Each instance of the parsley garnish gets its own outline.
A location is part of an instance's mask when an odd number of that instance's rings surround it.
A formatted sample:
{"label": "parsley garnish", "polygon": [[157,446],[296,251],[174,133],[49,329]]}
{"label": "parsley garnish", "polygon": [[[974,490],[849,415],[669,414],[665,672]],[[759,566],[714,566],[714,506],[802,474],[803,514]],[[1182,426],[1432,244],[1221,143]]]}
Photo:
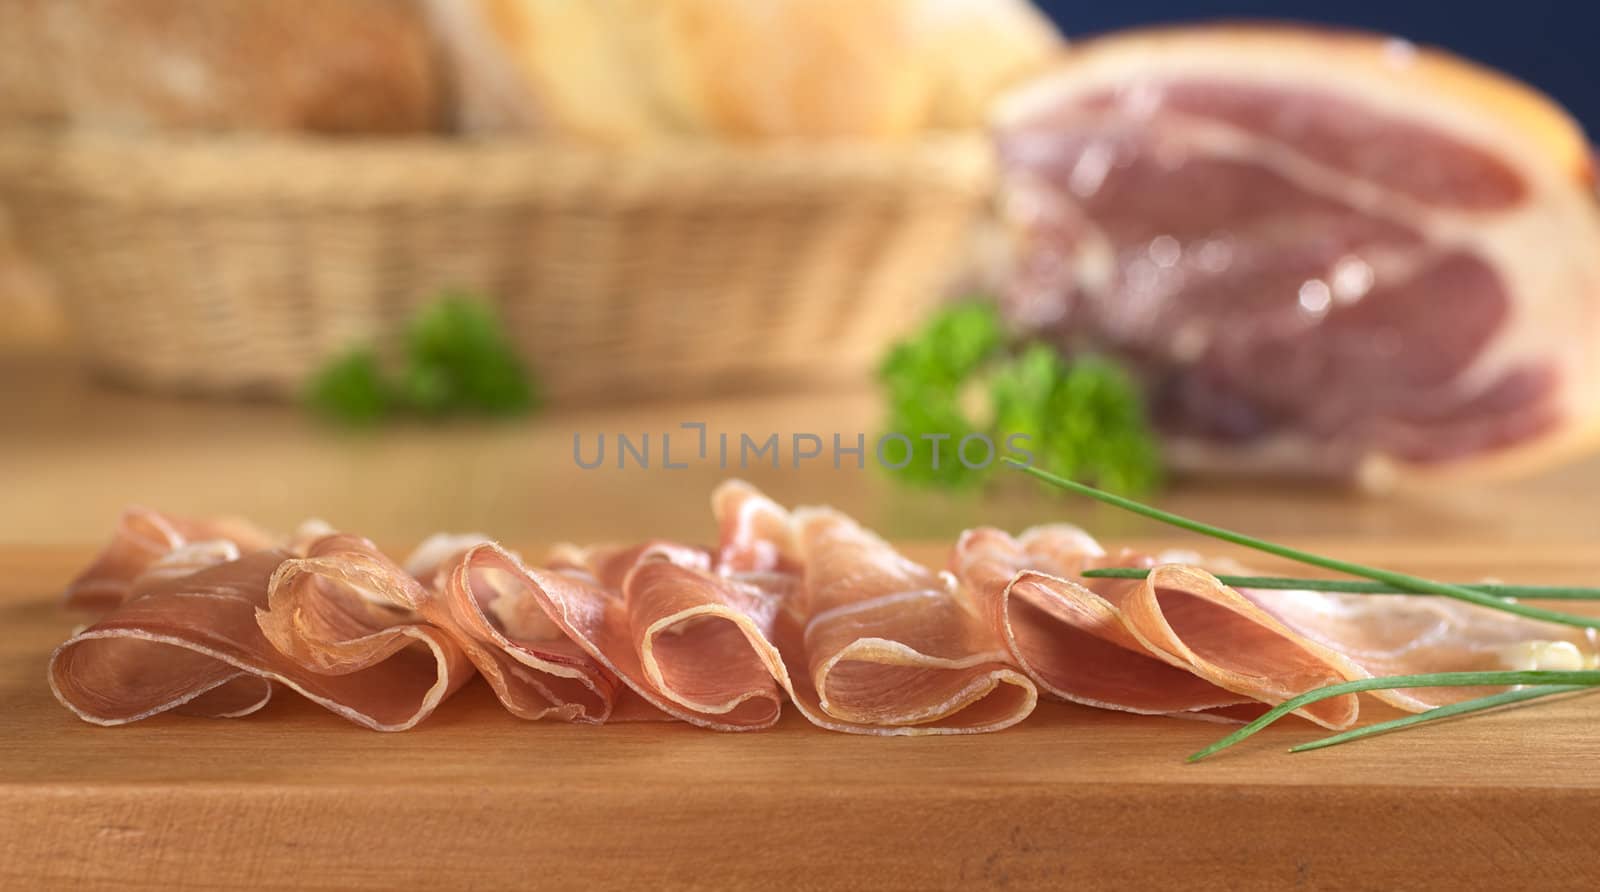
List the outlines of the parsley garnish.
{"label": "parsley garnish", "polygon": [[1123,369],[1108,359],[1090,355],[1067,358],[1049,343],[1013,339],[992,303],[968,301],[940,310],[913,335],[892,347],[879,368],[879,379],[888,395],[887,432],[906,436],[913,445],[911,462],[891,474],[914,484],[950,487],[973,486],[988,478],[996,464],[974,469],[961,461],[955,452],[963,436],[985,434],[1003,456],[1014,442],[1036,461],[1119,492],[1147,492],[1160,480],[1159,450],[1147,423],[1138,391]]}
{"label": "parsley garnish", "polygon": [[349,424],[371,424],[403,412],[436,417],[453,414],[513,415],[537,409],[540,400],[533,379],[486,302],[468,295],[447,293],[421,309],[406,326],[404,362],[397,376],[388,373],[372,348],[360,347],[335,357],[312,379],[306,391],[306,404],[323,416]]}

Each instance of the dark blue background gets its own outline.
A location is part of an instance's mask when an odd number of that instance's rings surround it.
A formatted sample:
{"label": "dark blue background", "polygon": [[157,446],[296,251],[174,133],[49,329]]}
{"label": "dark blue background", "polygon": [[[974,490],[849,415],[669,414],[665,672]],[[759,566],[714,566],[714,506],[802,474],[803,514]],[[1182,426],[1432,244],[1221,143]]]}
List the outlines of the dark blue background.
{"label": "dark blue background", "polygon": [[1404,37],[1416,42],[1441,46],[1508,72],[1553,96],[1582,121],[1591,139],[1600,134],[1600,4],[1587,0],[1517,0],[1507,3],[1464,0],[1455,3],[1354,0],[1314,3],[1289,1],[1244,3],[1164,2],[1157,0],[1036,0],[1057,22],[1070,39],[1136,25],[1221,19],[1290,19],[1368,29]]}

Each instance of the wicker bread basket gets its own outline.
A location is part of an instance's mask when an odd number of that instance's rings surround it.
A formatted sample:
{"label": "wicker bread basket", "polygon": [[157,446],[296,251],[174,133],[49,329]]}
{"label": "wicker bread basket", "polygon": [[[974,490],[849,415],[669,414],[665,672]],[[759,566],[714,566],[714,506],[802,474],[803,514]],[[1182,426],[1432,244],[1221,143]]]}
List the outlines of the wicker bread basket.
{"label": "wicker bread basket", "polygon": [[676,146],[643,154],[606,154],[541,145],[417,140],[337,142],[302,139],[70,139],[29,134],[0,138],[0,191],[25,249],[50,273],[92,367],[114,380],[163,391],[291,396],[328,355],[356,341],[389,344],[413,308],[445,288],[471,289],[491,297],[551,396],[568,401],[834,381],[862,374],[888,339],[937,300],[992,183],[990,156],[980,137],[945,137],[910,145],[755,148]]}

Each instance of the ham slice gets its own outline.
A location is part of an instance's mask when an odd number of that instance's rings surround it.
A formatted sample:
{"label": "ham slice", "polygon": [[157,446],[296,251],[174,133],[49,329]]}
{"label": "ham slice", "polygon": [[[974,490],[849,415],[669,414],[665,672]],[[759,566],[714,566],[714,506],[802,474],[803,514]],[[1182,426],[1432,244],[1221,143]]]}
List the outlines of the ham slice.
{"label": "ham slice", "polygon": [[[1341,656],[1295,633],[1204,571],[1181,565],[1160,565],[1144,580],[1085,580],[1077,577],[1084,569],[1107,564],[1104,552],[1093,539],[1074,527],[1054,526],[1029,530],[1019,541],[993,528],[964,533],[953,559],[954,571],[975,596],[990,603],[1013,658],[1047,691],[1067,700],[1133,712],[1238,718],[1257,712],[1243,704],[1280,702],[1294,695],[1351,678],[1354,670]],[[1307,706],[1300,714],[1329,728],[1347,728],[1357,717],[1357,698],[1347,695]],[[1125,552],[1115,563],[1120,566],[1148,566],[1152,563]]]}
{"label": "ham slice", "polygon": [[[836,731],[873,734],[955,733],[998,729],[1025,718],[1037,698],[1031,681],[1002,663],[1004,652],[978,614],[942,578],[899,557],[880,540],[833,512],[815,510],[792,516],[749,485],[733,480],[712,495],[722,539],[716,553],[660,541],[627,548],[558,548],[548,563],[552,570],[522,570],[533,594],[558,626],[648,704],[673,717],[722,731],[766,728],[776,721],[785,693],[811,722]],[[875,574],[872,585],[850,584]]]}
{"label": "ham slice", "polygon": [[214,543],[206,548],[187,552],[188,567],[210,558],[223,559],[237,558],[241,552],[259,550],[276,544],[273,537],[245,521],[226,518],[207,520],[195,520],[167,515],[147,509],[135,507],[126,510],[120,518],[111,540],[81,573],[68,584],[62,600],[70,608],[101,612],[114,608],[128,597],[132,583],[152,565],[184,545],[199,542]]}
{"label": "ham slice", "polygon": [[[527,568],[517,555],[493,543],[479,542],[446,559],[450,544],[467,544],[465,537],[428,542],[408,564],[425,577],[436,576],[435,596],[422,600],[421,615],[464,636],[468,652],[511,710],[528,718],[550,717],[581,721],[681,719],[704,727],[730,731],[767,728],[779,718],[783,696],[773,677],[783,671],[768,638],[777,607],[774,593],[714,573],[709,550],[659,540],[628,547],[558,545],[541,568]],[[516,687],[519,677],[542,691],[547,705],[537,709],[519,708]],[[561,692],[551,687],[557,679],[567,679]]]}
{"label": "ham slice", "polygon": [[[1455,671],[1531,670],[1578,670],[1600,666],[1600,632],[1533,620],[1442,597],[1357,595],[1331,592],[1240,589],[1240,593],[1305,638],[1341,653],[1359,669],[1359,677]],[[1401,709],[1419,711],[1487,694],[1490,688],[1417,688],[1375,692],[1374,696]],[[1230,560],[1206,559],[1189,552],[1167,552],[1159,560],[1195,564],[1220,574],[1252,575],[1250,569]]]}
{"label": "ham slice", "polygon": [[804,672],[806,701],[814,690],[818,710],[833,719],[890,733],[960,733],[998,730],[1023,720],[1036,705],[1037,690],[1032,681],[1010,665],[1005,648],[977,606],[946,576],[939,575],[899,555],[886,543],[845,516],[828,509],[802,509],[793,516],[796,556],[805,569],[800,601],[792,617],[805,619],[789,649]]}
{"label": "ham slice", "polygon": [[[296,558],[286,551],[263,550],[183,576],[135,584],[139,594],[61,645],[50,657],[49,680],[57,699],[78,716],[94,724],[119,725],[177,708],[219,717],[246,714],[262,707],[270,696],[271,682],[280,682],[351,721],[376,730],[403,730],[414,726],[471,676],[471,668],[453,641],[434,627],[406,621],[403,613],[374,600],[352,597],[348,589],[317,585],[293,567]],[[273,599],[293,601],[296,626],[258,624],[258,615]],[[272,627],[276,640],[264,632]]]}
{"label": "ham slice", "polygon": [[712,502],[721,532],[717,569],[726,580],[765,592],[779,608],[771,623],[770,643],[755,649],[804,717],[820,727],[850,733],[885,735],[953,734],[999,730],[1024,719],[1034,708],[1038,691],[1026,677],[1004,663],[1005,652],[977,609],[946,579],[902,557],[881,540],[842,515],[827,509],[802,509],[791,514],[743,481],[727,481],[714,492]]}
{"label": "ham slice", "polygon": [[560,549],[553,559],[554,572],[531,571],[556,622],[629,686],[643,702],[667,715],[717,730],[753,730],[772,726],[779,716],[783,697],[777,680],[786,673],[769,639],[781,594],[716,574],[707,551],[666,542],[654,542],[630,548]]}
{"label": "ham slice", "polygon": [[[351,619],[413,623],[441,634],[481,672],[507,710],[522,718],[558,717],[576,721],[603,722],[610,714],[615,684],[548,622],[531,602],[517,603],[523,593],[517,581],[517,558],[495,545],[481,542],[433,567],[420,567],[432,584],[427,586],[384,556],[371,542],[351,535],[331,535],[315,541],[303,558],[286,562],[274,580],[268,610],[260,615],[261,628],[279,650],[320,671],[338,671],[350,661],[364,661],[380,642],[351,637],[347,626]],[[326,632],[330,606],[355,611],[356,617],[333,616]],[[410,562],[417,565],[431,548],[425,547]]]}
{"label": "ham slice", "polygon": [[[514,716],[588,723],[676,719],[727,732],[772,727],[786,699],[819,728],[889,736],[997,731],[1027,718],[1041,691],[1069,701],[1138,713],[1237,721],[1304,691],[1368,675],[1493,668],[1583,668],[1600,663],[1596,633],[1523,620],[1443,599],[1232,590],[1211,574],[1242,568],[1188,553],[1111,555],[1073,526],[1040,527],[1015,538],[994,529],[974,529],[960,537],[946,574],[916,564],[849,518],[824,507],[786,510],[744,482],[729,481],[712,494],[720,541],[708,548],[657,540],[626,546],[559,546],[539,568],[479,535],[433,537],[398,565],[367,540],[310,523],[279,546],[242,550],[268,538],[246,526],[176,521],[153,512],[129,512],[115,539],[74,588],[90,603],[119,602],[101,620],[70,637],[51,657],[48,677],[58,700],[87,721],[114,726],[168,711],[229,718],[260,710],[280,683],[362,726],[385,731],[411,728],[478,672]],[[1358,715],[1355,696],[1308,705],[1299,714],[1328,728],[1348,727]],[[1419,710],[1481,692],[1414,690],[1377,694],[1403,709]],[[1086,579],[1084,569],[1110,565],[1151,568],[1146,580]]]}
{"label": "ham slice", "polygon": [[1523,471],[1592,447],[1600,432],[1600,220],[1589,149],[1578,125],[1551,101],[1518,83],[1445,54],[1373,36],[1297,28],[1222,26],[1136,31],[1078,44],[1057,69],[1006,96],[995,114],[1005,216],[1015,250],[1005,303],[1013,320],[1072,349],[1115,353],[1138,375],[1172,462],[1183,468],[1340,476],[1380,485],[1399,480]]}

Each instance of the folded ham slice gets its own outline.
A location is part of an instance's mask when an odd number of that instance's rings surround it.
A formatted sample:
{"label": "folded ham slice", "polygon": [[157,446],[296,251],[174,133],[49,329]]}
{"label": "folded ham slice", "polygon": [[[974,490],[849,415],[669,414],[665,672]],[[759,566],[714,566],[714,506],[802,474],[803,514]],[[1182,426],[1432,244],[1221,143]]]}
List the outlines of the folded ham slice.
{"label": "folded ham slice", "polygon": [[[1018,540],[994,529],[970,530],[962,536],[952,561],[955,573],[977,598],[990,603],[1014,659],[1047,691],[1067,700],[1126,711],[1235,719],[1258,711],[1243,704],[1278,703],[1294,695],[1351,678],[1354,670],[1343,657],[1295,633],[1207,573],[1179,565],[1156,566],[1145,580],[1085,580],[1077,574],[1108,562],[1097,542],[1075,527],[1053,526],[1031,529]],[[1325,700],[1301,710],[1303,716],[1331,728],[1349,727],[1358,713],[1355,696]],[[1126,552],[1114,562],[1120,566],[1151,566],[1151,562]]]}
{"label": "folded ham slice", "polygon": [[[1305,638],[1336,650],[1358,667],[1360,677],[1452,671],[1543,670],[1578,670],[1600,666],[1600,634],[1594,629],[1579,628],[1528,619],[1443,597],[1358,595],[1332,592],[1240,589],[1240,593]],[[1417,688],[1374,692],[1374,696],[1399,708],[1418,711],[1487,694],[1486,688]],[[1189,551],[1163,553],[1157,560],[1195,565],[1219,574],[1252,575],[1249,568],[1230,560],[1202,557]]]}
{"label": "folded ham slice", "polygon": [[1024,719],[1037,704],[1037,688],[1022,674],[1006,664],[1004,648],[977,608],[945,578],[902,557],[887,544],[846,517],[828,509],[801,509],[791,514],[744,482],[728,481],[712,495],[721,534],[718,569],[727,579],[768,592],[780,607],[771,625],[771,643],[762,658],[803,715],[817,726],[842,732],[883,735],[955,734],[999,730]]}
{"label": "folded ham slice", "polygon": [[[50,658],[49,679],[58,700],[89,722],[119,725],[170,710],[224,718],[262,709],[280,683],[356,723],[379,730],[410,729],[478,672],[514,716],[582,722],[677,719],[721,731],[772,727],[786,699],[816,726],[849,733],[892,735],[973,733],[1003,729],[1030,715],[1040,691],[1078,703],[1135,712],[1225,720],[1244,719],[1303,691],[1370,675],[1491,668],[1584,668],[1600,663],[1596,633],[1529,621],[1442,599],[1232,590],[1211,574],[1243,568],[1187,553],[1109,555],[1083,531],[1067,526],[1038,527],[1018,537],[980,528],[963,534],[944,574],[914,563],[843,514],[822,507],[787,511],[747,484],[731,480],[712,494],[720,541],[708,548],[656,540],[623,547],[559,546],[539,568],[481,536],[435,536],[399,565],[368,540],[310,523],[280,545],[243,550],[268,538],[246,526],[175,521],[153,512],[129,512],[112,544],[73,590],[115,609],[65,642]],[[1306,706],[1299,714],[1326,727],[1345,728],[1356,719],[1358,700],[1350,695]],[[1377,694],[1400,708],[1420,710],[1481,691],[1413,690]],[[1146,580],[1086,579],[1084,569],[1109,565],[1149,567]]]}
{"label": "folded ham slice", "polygon": [[630,548],[559,549],[551,562],[557,571],[530,571],[555,622],[628,685],[641,700],[666,715],[718,730],[753,730],[771,726],[779,717],[783,696],[777,680],[786,674],[770,639],[780,595],[715,573],[709,551],[667,542],[654,542]]}
{"label": "folded ham slice", "polygon": [[888,729],[895,733],[943,733],[993,731],[1025,719],[1037,702],[1037,690],[1031,680],[1010,665],[1005,648],[977,606],[958,589],[950,577],[939,575],[899,555],[894,549],[844,515],[828,509],[800,509],[793,517],[796,555],[805,568],[798,614],[806,619],[799,636],[805,659],[801,666],[822,712],[839,721]]}
{"label": "folded ham slice", "polygon": [[[270,682],[279,682],[356,723],[379,730],[410,729],[471,676],[471,668],[454,642],[437,628],[409,621],[378,601],[353,596],[349,589],[320,586],[291,567],[296,559],[285,551],[263,550],[183,576],[135,583],[139,593],[96,623],[71,637],[51,655],[49,681],[59,701],[86,721],[104,725],[124,724],[176,708],[217,716],[241,715],[262,707],[270,696]],[[274,641],[256,620],[279,583],[289,589],[274,594],[295,601],[296,629],[279,627]]]}
{"label": "folded ham slice", "polygon": [[270,547],[276,543],[273,537],[245,521],[227,518],[195,520],[168,515],[134,506],[124,511],[110,541],[82,572],[68,584],[63,597],[64,604],[70,608],[101,612],[114,608],[128,597],[132,583],[152,565],[183,545],[199,542],[214,543],[209,548],[188,552],[191,565],[208,558],[236,558],[241,553]]}

